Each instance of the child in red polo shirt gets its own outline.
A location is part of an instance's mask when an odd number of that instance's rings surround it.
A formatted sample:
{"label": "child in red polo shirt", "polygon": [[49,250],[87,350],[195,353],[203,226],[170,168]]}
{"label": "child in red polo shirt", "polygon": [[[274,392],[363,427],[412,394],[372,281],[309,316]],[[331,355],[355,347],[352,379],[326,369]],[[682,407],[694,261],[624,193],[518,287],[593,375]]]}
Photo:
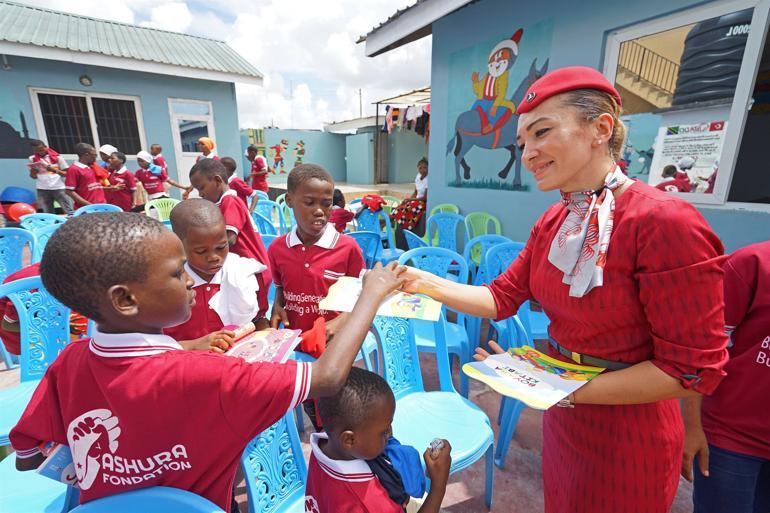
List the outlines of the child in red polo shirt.
{"label": "child in red polo shirt", "polygon": [[192,281],[184,269],[185,255],[179,239],[159,222],[140,214],[104,213],[72,218],[49,239],[41,264],[41,276],[46,289],[61,302],[97,321],[99,327],[92,338],[70,343],[48,369],[9,438],[17,454],[16,467],[21,470],[35,469],[43,460],[39,447],[49,441],[70,446],[82,502],[142,487],[169,486],[197,493],[223,508],[228,508],[236,468],[246,443],[306,398],[335,394],[342,387],[381,300],[401,284],[398,267],[378,268],[368,274],[354,312],[325,354],[314,363],[247,363],[243,360],[200,351],[185,351],[171,338],[161,334],[162,329],[188,320],[195,301]]}
{"label": "child in red polo shirt", "polygon": [[152,163],[160,167],[168,175],[168,166],[166,161],[162,154],[162,147],[158,144],[152,144],[150,148],[150,153],[152,157]]}
{"label": "child in red polo shirt", "polygon": [[268,328],[268,319],[258,317],[259,306],[257,293],[258,285],[256,274],[262,271],[264,266],[251,259],[247,259],[229,252],[228,240],[223,217],[218,207],[208,200],[198,198],[183,201],[171,210],[170,221],[174,232],[182,241],[187,259],[185,270],[193,280],[196,300],[190,319],[183,323],[163,330],[165,334],[177,340],[183,347],[207,349],[214,343],[221,343],[226,350],[233,341],[233,331],[222,329],[227,325],[242,326],[250,322],[254,323],[258,330]]}
{"label": "child in red polo shirt", "polygon": [[[385,452],[387,443],[392,434],[391,426],[396,406],[393,393],[385,380],[377,374],[358,368],[352,368],[343,387],[337,394],[318,400],[318,409],[324,421],[326,431],[310,435],[311,451],[305,495],[305,511],[316,513],[403,513],[409,498],[399,480],[389,479],[385,481],[373,463]],[[451,447],[448,441],[442,439],[443,445],[433,454],[430,447],[424,451],[423,457],[431,483],[430,490],[418,513],[438,513],[445,493],[451,464]],[[422,474],[419,462],[417,468],[409,470]],[[387,460],[389,467],[394,468],[393,463]],[[395,497],[405,501],[396,503]]]}
{"label": "child in red polo shirt", "polygon": [[[254,221],[245,205],[237,196],[236,192],[228,187],[228,181],[227,172],[220,160],[205,158],[196,163],[190,171],[190,181],[201,197],[217,204],[224,216],[230,249],[233,253],[245,258],[251,258],[268,267],[268,255]],[[268,268],[258,274],[259,290],[260,317],[266,313],[267,298],[268,292],[272,279]]]}
{"label": "child in red polo shirt", "polygon": [[244,181],[236,175],[237,165],[234,159],[230,157],[222,157],[220,160],[227,170],[228,176],[228,186],[235,191],[237,195],[249,209],[250,214],[254,212],[259,198],[254,190]]}
{"label": "child in red polo shirt", "polygon": [[[147,199],[150,200],[170,197],[164,185],[167,183],[184,191],[188,191],[189,188],[169,178],[166,169],[153,163],[153,158],[151,154],[145,151],[140,151],[137,155],[137,163],[139,167],[135,174],[137,180],[141,182],[147,193]],[[138,211],[143,211],[145,205],[139,205],[133,210]]]}
{"label": "child in red polo shirt", "polygon": [[123,211],[127,212],[131,211],[134,205],[134,198],[136,190],[136,177],[125,167],[126,157],[122,152],[115,152],[111,154],[109,161],[109,179],[110,187],[104,189],[107,202],[120,207]]}
{"label": "child in red polo shirt", "polygon": [[97,155],[95,148],[91,145],[86,143],[77,143],[74,148],[75,152],[78,156],[78,161],[75,162],[68,168],[65,179],[65,185],[66,193],[72,198],[75,209],[95,203],[105,203],[105,198],[104,193],[93,166],[94,166]]}
{"label": "child in red polo shirt", "polygon": [[268,169],[266,157],[258,153],[258,149],[256,145],[251,145],[247,148],[246,155],[247,160],[251,162],[251,169],[250,176],[252,180],[251,186],[254,190],[258,190],[267,193],[269,189],[267,178]]}

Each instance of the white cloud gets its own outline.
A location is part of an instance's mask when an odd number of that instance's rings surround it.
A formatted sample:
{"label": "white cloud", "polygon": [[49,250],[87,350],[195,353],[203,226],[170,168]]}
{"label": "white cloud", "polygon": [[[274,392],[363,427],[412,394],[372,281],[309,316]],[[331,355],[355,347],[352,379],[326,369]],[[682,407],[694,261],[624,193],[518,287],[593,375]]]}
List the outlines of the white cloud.
{"label": "white cloud", "polygon": [[172,31],[179,32],[184,32],[188,30],[193,20],[193,16],[185,2],[172,2],[159,5],[152,8],[150,14],[150,20],[141,22],[140,25],[142,26]]}

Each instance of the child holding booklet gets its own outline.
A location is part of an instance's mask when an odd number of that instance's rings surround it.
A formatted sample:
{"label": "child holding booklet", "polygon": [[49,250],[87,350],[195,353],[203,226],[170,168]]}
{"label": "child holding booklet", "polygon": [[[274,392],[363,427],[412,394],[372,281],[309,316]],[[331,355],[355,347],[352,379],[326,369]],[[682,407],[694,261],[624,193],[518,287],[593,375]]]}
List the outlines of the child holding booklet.
{"label": "child holding booklet", "polygon": [[171,338],[161,334],[164,328],[187,321],[195,304],[193,282],[184,269],[185,256],[179,239],[159,222],[142,215],[122,213],[99,213],[73,218],[59,228],[49,241],[40,267],[44,286],[56,299],[99,323],[93,338],[74,342],[67,346],[48,369],[21,418],[10,434],[20,471],[36,468],[43,460],[39,446],[50,441],[70,446],[82,502],[142,487],[167,486],[188,490],[206,498],[222,508],[229,508],[236,466],[247,442],[305,399],[335,394],[342,387],[381,300],[401,284],[400,269],[394,265],[368,272],[357,306],[324,355],[312,364],[290,361],[285,364],[255,363],[197,351],[185,351]]}

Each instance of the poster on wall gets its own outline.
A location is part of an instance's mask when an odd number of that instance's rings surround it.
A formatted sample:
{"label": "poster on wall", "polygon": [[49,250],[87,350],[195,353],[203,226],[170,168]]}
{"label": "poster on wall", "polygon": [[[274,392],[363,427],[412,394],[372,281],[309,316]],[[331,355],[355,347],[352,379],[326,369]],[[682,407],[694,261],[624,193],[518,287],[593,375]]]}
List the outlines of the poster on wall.
{"label": "poster on wall", "polygon": [[662,190],[670,192],[683,192],[712,193],[718,170],[727,124],[723,118],[709,121],[690,124],[663,125],[659,127],[656,143],[655,153],[649,174],[648,183]]}
{"label": "poster on wall", "polygon": [[620,117],[627,129],[626,141],[621,159],[626,169],[627,176],[646,182],[649,176],[655,149],[656,140],[662,117],[651,113],[639,113]]}
{"label": "poster on wall", "polygon": [[530,185],[522,173],[519,150],[515,142],[518,117],[515,113],[515,107],[531,84],[548,71],[553,25],[551,19],[528,26],[511,25],[511,31],[486,39],[475,46],[458,51],[449,56],[449,84],[447,113],[449,138],[446,148],[446,174],[448,186],[454,187],[515,190],[528,190]]}

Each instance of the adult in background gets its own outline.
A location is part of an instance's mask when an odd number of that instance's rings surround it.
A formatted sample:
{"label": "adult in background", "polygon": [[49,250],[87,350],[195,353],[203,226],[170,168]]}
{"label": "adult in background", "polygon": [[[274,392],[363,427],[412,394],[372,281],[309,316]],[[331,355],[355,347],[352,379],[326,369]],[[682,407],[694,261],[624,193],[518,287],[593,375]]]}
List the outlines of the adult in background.
{"label": "adult in background", "polygon": [[[540,191],[561,190],[562,201],[550,207],[534,225],[524,249],[510,267],[488,286],[473,286],[455,283],[415,269],[407,269],[404,291],[424,293],[453,308],[478,317],[502,319],[513,315],[524,300],[537,299],[550,319],[550,354],[565,361],[572,358],[608,369],[543,415],[543,469],[545,512],[604,512],[645,513],[669,511],[678,486],[684,433],[678,399],[712,393],[724,376],[723,367],[727,359],[722,283],[723,246],[694,206],[639,181],[629,179],[617,168],[625,133],[620,114],[621,96],[602,74],[588,67],[568,67],[551,72],[533,83],[518,107],[518,140],[524,166],[533,173]],[[493,350],[503,352],[497,344],[489,343]],[[479,349],[478,360],[489,355]]]}
{"label": "adult in background", "polygon": [[202,154],[196,157],[196,163],[205,158],[210,158],[215,160],[219,160],[219,156],[217,155],[215,142],[211,138],[207,137],[202,137],[198,139],[198,147]]}
{"label": "adult in background", "polygon": [[29,158],[30,162],[29,169],[30,177],[36,180],[37,204],[39,209],[45,213],[55,213],[54,201],[58,202],[65,213],[70,215],[73,211],[72,203],[69,197],[65,192],[64,178],[67,173],[68,164],[56,151],[50,148],[42,140],[31,140],[31,145],[33,153]]}

